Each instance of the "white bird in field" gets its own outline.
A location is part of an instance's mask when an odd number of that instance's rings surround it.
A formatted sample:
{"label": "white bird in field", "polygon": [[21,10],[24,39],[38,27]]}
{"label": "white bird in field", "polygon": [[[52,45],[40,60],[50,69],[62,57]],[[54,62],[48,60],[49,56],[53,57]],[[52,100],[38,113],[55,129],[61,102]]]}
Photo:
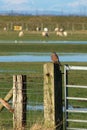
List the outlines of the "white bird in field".
{"label": "white bird in field", "polygon": [[45,37],[49,37],[49,36],[48,32],[42,32],[42,36]]}
{"label": "white bird in field", "polygon": [[67,36],[68,35],[66,31],[64,31],[63,34],[65,36]]}
{"label": "white bird in field", "polygon": [[18,35],[20,36],[18,37],[22,37],[24,34],[23,30],[22,32],[21,30]]}
{"label": "white bird in field", "polygon": [[48,28],[45,27],[44,30],[44,32],[48,32]]}

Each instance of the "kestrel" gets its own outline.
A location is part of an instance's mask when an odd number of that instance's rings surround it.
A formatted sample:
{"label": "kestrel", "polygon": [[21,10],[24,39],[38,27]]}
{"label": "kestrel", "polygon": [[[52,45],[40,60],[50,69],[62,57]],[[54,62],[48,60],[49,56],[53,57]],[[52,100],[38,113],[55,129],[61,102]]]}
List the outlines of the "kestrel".
{"label": "kestrel", "polygon": [[53,63],[61,65],[59,59],[58,54],[57,56],[56,52],[53,52],[51,56],[51,61],[52,59]]}

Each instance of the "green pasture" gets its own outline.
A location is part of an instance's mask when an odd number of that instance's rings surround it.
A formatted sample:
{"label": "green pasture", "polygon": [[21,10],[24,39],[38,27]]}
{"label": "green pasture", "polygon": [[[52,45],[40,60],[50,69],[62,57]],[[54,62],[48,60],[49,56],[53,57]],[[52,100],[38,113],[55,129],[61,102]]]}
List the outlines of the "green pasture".
{"label": "green pasture", "polygon": [[[21,63],[23,62],[16,62],[18,63],[14,62],[11,63],[7,62],[1,62],[0,65],[0,70],[3,72],[0,72],[0,79],[1,85],[0,83],[0,88],[5,87],[3,88],[8,88],[3,90],[6,91],[12,88],[13,81],[12,76],[18,74],[22,74],[27,75],[28,86],[33,89],[31,91],[37,90],[37,92],[38,90],[38,89],[42,92],[40,93],[43,93],[42,89],[43,87],[43,66],[45,63],[46,62],[41,63],[37,62],[33,63],[29,62]],[[69,84],[76,85],[87,85],[87,79],[86,81],[87,73],[86,71],[70,71],[69,74]],[[85,97],[86,95],[86,91],[84,88],[82,92],[81,89],[77,90],[72,88],[72,89],[70,88],[69,92],[70,96],[78,96]],[[74,63],[70,62],[71,63],[63,62],[62,61],[62,65],[61,70],[63,74],[64,70],[64,64],[66,64],[78,66],[87,66],[87,62],[81,63],[83,62],[78,62]],[[38,99],[40,103],[41,101],[42,103],[43,97],[43,96],[42,96]],[[64,79],[63,82],[63,86],[62,84],[63,90],[63,99],[64,97]],[[34,95],[32,96],[31,94],[31,100],[33,100],[34,102],[35,98]],[[82,103],[82,105],[86,107],[86,103],[85,101],[83,105]],[[79,104],[82,102],[78,102],[78,104],[79,108],[81,104]],[[4,92],[3,97],[5,96],[6,92]],[[64,78],[64,75],[62,75],[62,78]],[[33,84],[29,84],[29,82],[31,83]],[[36,85],[34,84],[37,83]],[[37,87],[39,88],[37,89]],[[38,84],[39,83],[41,84]]]}
{"label": "green pasture", "polygon": [[[31,101],[36,102],[38,100],[39,103],[43,102],[43,66],[45,63],[46,62],[40,63],[36,63],[38,62],[32,63],[27,62],[23,63],[22,62],[18,63],[14,62],[15,63],[8,63],[2,62],[4,63],[0,63],[0,70],[5,70],[2,72],[0,72],[0,87],[2,92],[2,88],[4,88],[4,92],[2,93],[1,94],[2,99],[6,94],[12,87],[13,83],[12,80],[13,75],[18,74],[23,74],[27,75],[27,93],[28,101],[33,102]],[[87,73],[87,72],[79,71],[77,74],[77,71],[71,72],[73,71],[69,72],[69,83],[75,85],[73,84],[82,85],[87,85],[87,79],[86,81]],[[29,128],[33,123],[38,122],[43,122],[43,111],[27,111],[27,127]],[[10,113],[5,109],[3,109],[1,113],[0,111],[0,118],[1,120],[0,125],[2,129],[4,127],[10,129],[12,126],[12,114]],[[71,91],[69,91],[70,96],[76,97],[74,96],[81,97],[86,97],[87,93],[87,90],[85,89],[71,89]],[[70,100],[69,104],[79,108],[82,107],[87,107],[87,103],[86,102],[76,101],[75,102],[71,101]],[[61,68],[62,74],[64,71],[64,64],[67,64],[77,66],[87,66],[87,64],[86,62],[82,63],[82,62],[71,63],[62,62],[62,66]],[[75,118],[86,119],[86,114],[71,114],[73,113],[69,114],[69,117],[74,119]],[[86,126],[82,124],[84,123],[77,125],[79,124],[73,125],[75,124],[71,123],[70,126],[78,127],[83,126],[84,129],[85,127]],[[62,86],[63,88],[63,100],[64,98],[64,81]],[[39,91],[40,95],[36,95]],[[9,125],[8,119],[9,120],[11,120]],[[64,75],[62,75],[62,80],[64,77]],[[6,121],[2,121],[2,119],[6,119],[4,120]],[[8,120],[6,120],[7,117]],[[29,83],[30,81],[30,85]],[[32,85],[31,83],[32,81]]]}
{"label": "green pasture", "polygon": [[21,37],[18,36],[19,32],[20,31],[0,31],[0,40],[7,40],[7,41],[11,40],[16,41],[14,40],[20,41],[24,41],[22,40],[29,41],[33,41],[31,40],[36,41],[47,41],[52,40],[53,41],[57,40],[68,41],[66,40],[75,41],[86,41],[87,39],[87,31],[86,30],[84,31],[79,30],[81,31],[67,31],[68,35],[67,37],[62,36],[61,38],[61,36],[57,36],[56,33],[57,32],[52,31],[51,33],[49,30],[49,37],[43,37],[42,35],[42,31],[36,32],[38,31],[28,31],[24,30],[24,35]]}
{"label": "green pasture", "polygon": [[[35,44],[29,43],[23,43],[23,41],[47,41],[51,40],[53,41],[58,40],[63,41],[61,40],[68,41],[66,40],[77,41],[87,41],[87,32],[82,30],[83,31],[75,31],[75,32],[68,30],[68,36],[66,37],[60,37],[56,36],[55,32],[49,32],[49,37],[42,37],[41,32],[31,31],[24,31],[24,36],[22,37],[18,37],[18,31],[1,31],[0,29],[0,40],[8,42],[9,43],[0,43],[0,55],[11,55],[15,54],[19,52],[23,53],[24,52],[50,52],[50,53],[54,51],[59,52],[68,52],[83,53],[87,53],[87,44],[60,44],[53,44],[46,43],[41,44],[39,43]],[[4,98],[8,91],[12,88],[13,84],[13,78],[12,80],[13,75],[18,74],[25,74],[27,77],[27,86],[28,100],[31,102],[35,102],[38,100],[39,103],[43,102],[43,66],[46,62],[32,62],[34,63],[28,62],[1,62],[0,65],[0,88],[1,90],[0,97]],[[36,27],[37,24],[43,22],[46,26],[46,20],[48,20],[48,21],[47,25],[53,22],[53,24],[58,22],[62,24],[65,19],[65,23],[70,22],[72,23],[85,22],[87,21],[86,17],[79,18],[81,17],[31,17],[13,17],[11,16],[7,17],[1,16],[0,20],[3,24],[3,26],[13,22],[14,24],[19,21],[22,23],[27,21],[27,23],[29,22]],[[85,71],[78,71],[80,72],[75,71],[71,72],[69,72],[69,83],[73,85],[75,84],[80,85],[86,85],[87,87],[87,72]],[[6,130],[10,130],[12,127],[12,114],[10,113],[5,109],[3,109],[0,113],[0,129],[2,129],[6,128]],[[33,124],[36,120],[40,122],[41,120],[43,123],[43,111],[29,111],[31,112],[27,112],[27,116],[28,124],[27,123],[28,128]],[[75,97],[75,96],[80,97],[86,97],[87,93],[87,90],[79,88],[80,89],[69,89],[69,95]],[[61,71],[64,72],[64,64],[66,64],[78,66],[87,66],[87,62],[74,62],[76,63],[70,62],[62,62]],[[75,107],[87,107],[87,102],[75,101],[76,102],[70,101],[69,104]],[[73,113],[69,114],[69,117],[74,119],[75,118],[87,119],[87,115],[85,114],[71,114]],[[85,125],[83,123],[75,124],[71,123],[70,126],[78,127],[82,126],[82,128],[85,128]],[[62,95],[64,101],[64,99],[64,75],[62,75]],[[39,92],[37,91],[41,92],[39,96],[36,95]],[[13,41],[13,43],[10,43],[9,41]],[[37,23],[35,25],[34,21],[35,22]],[[32,94],[35,92],[36,94]],[[64,102],[63,101],[63,106],[64,104]],[[30,126],[29,125],[30,122]]]}
{"label": "green pasture", "polygon": [[[13,52],[13,54],[17,52],[54,52],[52,51],[61,52],[73,52],[86,53],[87,51],[87,44],[67,44],[68,43],[64,44],[62,44],[61,41],[82,41],[87,41],[87,33],[72,33],[72,35],[69,31],[69,35],[66,37],[60,37],[56,36],[55,32],[50,32],[50,33],[49,37],[42,37],[41,32],[32,32],[24,31],[24,36],[22,37],[18,37],[18,33],[20,32],[14,31],[0,31],[0,55],[9,55],[11,51],[11,55]],[[50,44],[48,43],[47,42],[48,41],[56,41],[54,40],[58,40],[61,42],[59,44],[55,44],[54,42]],[[43,42],[47,41],[45,42],[47,43],[27,43],[27,41],[39,41]],[[4,41],[5,43],[2,42]],[[24,41],[26,42],[23,42]]]}
{"label": "green pasture", "polygon": [[46,52],[50,52],[50,53],[55,51],[56,52],[62,52],[60,53],[64,52],[62,53],[66,52],[67,54],[67,52],[71,53],[71,52],[75,53],[73,52],[78,53],[76,52],[81,53],[87,53],[87,44],[82,44],[84,45],[80,44],[79,45],[77,44],[0,44],[0,55],[7,55],[11,54],[11,55],[15,53],[16,54],[18,52],[22,52],[20,53],[25,52],[41,52],[45,53]]}
{"label": "green pasture", "polygon": [[[1,62],[0,65],[0,70],[2,70],[2,72],[0,72],[0,81],[1,95],[2,99],[12,87],[13,85],[13,78],[12,80],[13,75],[18,74],[23,74],[27,75],[27,79],[28,83],[31,82],[29,83],[31,84],[27,84],[28,101],[32,102],[37,102],[38,99],[38,103],[43,103],[43,67],[44,63],[31,63],[27,62],[23,63],[17,63],[15,62],[11,63]],[[10,44],[0,44],[1,49],[0,50],[0,55],[8,55],[10,51],[11,52],[33,52],[33,51],[37,52],[38,49],[38,52],[50,52],[54,51],[61,52],[71,52],[69,49],[71,48],[72,52],[78,52],[86,53],[86,51],[87,45],[60,45],[53,45],[52,43],[52,45],[28,44],[16,44],[18,45]],[[35,123],[43,123],[43,111],[27,111],[27,128],[29,128]],[[0,111],[0,123],[1,129],[6,128],[6,130],[8,130],[12,129],[12,114],[10,113],[5,109],[3,109],[1,113]],[[81,71],[77,74],[76,72],[72,73],[73,72],[69,73],[70,78],[69,81],[72,84],[76,84],[87,85],[87,79],[86,81],[87,73],[87,72],[81,72]],[[87,94],[87,90],[83,89],[83,92],[82,89],[71,89],[70,91],[69,89],[69,94],[72,96],[86,97]],[[75,102],[71,101],[70,100],[69,104],[74,106],[75,107],[87,107],[87,103],[86,102],[76,101]],[[87,64],[86,62],[82,63],[75,62],[77,63],[69,63],[66,62],[62,63],[61,71],[64,72],[64,64],[83,66],[87,66]],[[76,118],[86,119],[86,114],[78,114],[78,116],[75,115],[77,114],[71,114],[73,113],[69,114],[69,117],[74,119],[74,118],[78,119]],[[69,126],[80,127],[81,125],[83,129],[86,126],[82,123],[78,125],[79,124],[76,124],[70,123]],[[64,84],[62,87],[63,96],[62,94],[64,100]],[[39,91],[40,95],[36,96]],[[63,74],[62,77],[63,79]],[[3,91],[4,88],[4,93]],[[10,120],[10,124],[9,122]],[[64,102],[63,103],[64,105]]]}

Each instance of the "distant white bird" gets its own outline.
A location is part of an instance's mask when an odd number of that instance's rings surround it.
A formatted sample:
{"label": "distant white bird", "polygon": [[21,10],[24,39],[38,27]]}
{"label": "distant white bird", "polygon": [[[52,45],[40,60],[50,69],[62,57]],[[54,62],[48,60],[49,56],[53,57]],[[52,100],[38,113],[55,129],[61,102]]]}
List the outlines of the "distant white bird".
{"label": "distant white bird", "polygon": [[55,32],[59,31],[59,28],[55,28],[54,30]]}
{"label": "distant white bird", "polygon": [[45,36],[48,37],[49,36],[48,32],[42,32],[42,36],[45,37]]}
{"label": "distant white bird", "polygon": [[63,33],[59,31],[57,31],[56,34],[58,36],[63,36]]}
{"label": "distant white bird", "polygon": [[44,32],[48,32],[48,28],[45,27],[44,30]]}
{"label": "distant white bird", "polygon": [[66,31],[64,31],[63,34],[65,36],[67,36],[68,35]]}
{"label": "distant white bird", "polygon": [[64,31],[64,28],[60,28],[59,31],[62,32]]}
{"label": "distant white bird", "polygon": [[21,30],[18,35],[20,37],[22,37],[24,34],[23,30],[22,32]]}
{"label": "distant white bird", "polygon": [[2,29],[5,31],[8,29],[5,27]]}
{"label": "distant white bird", "polygon": [[40,31],[42,29],[40,27],[36,27],[36,31]]}

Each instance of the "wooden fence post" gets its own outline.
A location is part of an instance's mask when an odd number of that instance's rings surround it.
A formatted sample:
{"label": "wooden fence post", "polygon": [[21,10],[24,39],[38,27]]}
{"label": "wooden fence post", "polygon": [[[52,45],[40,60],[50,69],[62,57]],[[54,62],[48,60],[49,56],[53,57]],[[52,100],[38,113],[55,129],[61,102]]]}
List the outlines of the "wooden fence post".
{"label": "wooden fence post", "polygon": [[[12,98],[13,94],[13,89],[11,89],[4,98],[5,101],[8,101]],[[4,106],[2,105],[4,104],[0,104],[0,112],[2,110]]]}
{"label": "wooden fence post", "polygon": [[24,75],[13,75],[13,106],[14,110],[13,119],[13,129],[16,130],[25,130],[26,120],[26,103],[27,99],[26,92],[26,76]]}
{"label": "wooden fence post", "polygon": [[57,130],[63,130],[63,118],[62,103],[62,75],[58,64],[49,63],[45,63],[47,64],[44,64],[44,113],[45,125],[52,125],[50,126]]}

